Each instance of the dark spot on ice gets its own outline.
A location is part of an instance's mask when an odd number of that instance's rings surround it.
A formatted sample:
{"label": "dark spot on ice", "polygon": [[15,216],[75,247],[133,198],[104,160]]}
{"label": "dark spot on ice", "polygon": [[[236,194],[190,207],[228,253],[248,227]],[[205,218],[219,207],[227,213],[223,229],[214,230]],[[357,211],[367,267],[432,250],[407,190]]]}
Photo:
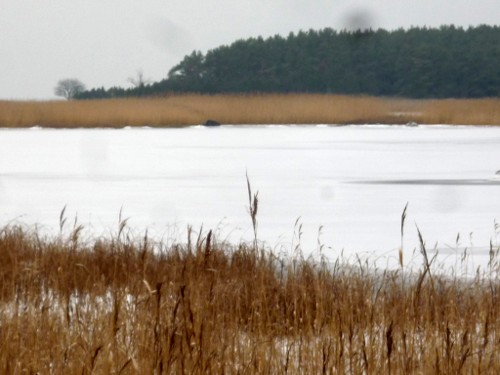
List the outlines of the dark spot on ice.
{"label": "dark spot on ice", "polygon": [[220,126],[221,124],[217,121],[209,119],[210,120],[207,120],[204,124],[204,126]]}
{"label": "dark spot on ice", "polygon": [[445,185],[458,186],[500,186],[500,180],[492,179],[414,179],[412,180],[371,180],[351,181],[348,183],[359,184],[388,185],[432,185],[441,186]]}

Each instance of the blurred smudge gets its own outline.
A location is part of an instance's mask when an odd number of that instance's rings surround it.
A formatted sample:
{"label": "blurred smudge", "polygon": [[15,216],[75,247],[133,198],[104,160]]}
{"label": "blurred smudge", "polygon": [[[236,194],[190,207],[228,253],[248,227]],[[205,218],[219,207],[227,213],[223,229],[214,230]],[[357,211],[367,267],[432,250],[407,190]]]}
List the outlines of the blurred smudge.
{"label": "blurred smudge", "polygon": [[464,196],[459,193],[456,186],[437,186],[434,190],[432,196],[433,206],[437,207],[440,212],[444,212],[449,213],[454,212],[459,210],[463,203]]}
{"label": "blurred smudge", "polygon": [[107,139],[100,137],[88,135],[81,137],[79,147],[80,154],[84,171],[88,175],[94,175],[104,170],[109,157],[108,153],[109,143]]}
{"label": "blurred smudge", "polygon": [[321,188],[320,192],[320,196],[321,200],[326,201],[333,201],[335,194],[335,192],[333,186],[329,185],[323,185]]}
{"label": "blurred smudge", "polygon": [[349,31],[366,31],[374,28],[375,20],[374,14],[369,9],[363,8],[355,8],[346,14],[343,21],[343,28]]}
{"label": "blurred smudge", "polygon": [[[2,202],[2,201],[4,198],[5,193],[3,183],[1,176],[0,177],[0,206]],[[1,210],[1,206],[0,208]]]}
{"label": "blurred smudge", "polygon": [[158,17],[148,22],[147,28],[147,35],[150,41],[158,47],[168,53],[172,55],[186,54],[193,49],[194,44],[192,35],[190,31],[180,26],[166,17]]}

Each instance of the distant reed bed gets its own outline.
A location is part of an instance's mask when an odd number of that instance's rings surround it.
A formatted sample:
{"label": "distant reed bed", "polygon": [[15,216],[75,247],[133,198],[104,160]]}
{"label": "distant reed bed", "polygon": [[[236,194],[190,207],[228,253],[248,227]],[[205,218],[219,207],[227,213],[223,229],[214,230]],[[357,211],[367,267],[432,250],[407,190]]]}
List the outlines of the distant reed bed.
{"label": "distant reed bed", "polygon": [[36,230],[17,225],[0,228],[0,373],[11,374],[357,374],[458,374],[500,373],[500,281],[498,277],[498,248],[491,248],[489,268],[478,272],[474,279],[438,276],[422,242],[423,265],[419,271],[410,273],[403,267],[392,271],[376,270],[363,261],[356,266],[340,257],[331,261],[306,259],[299,252],[292,258],[280,257],[254,243],[232,245],[221,242],[209,232],[188,230],[186,242],[167,245],[144,236],[134,238],[122,220],[116,233],[107,238],[82,238],[82,226],[65,229],[65,220],[61,214],[61,234],[51,238],[44,237]]}
{"label": "distant reed bed", "polygon": [[36,126],[60,128],[85,127],[108,127],[141,126],[166,127],[202,124],[210,118],[224,124],[343,124],[376,123],[396,124],[411,122],[437,124],[500,125],[500,99],[484,99],[416,100],[354,96],[303,94],[261,95],[177,95],[158,98],[93,100],[83,101],[0,101],[0,127],[29,127]]}

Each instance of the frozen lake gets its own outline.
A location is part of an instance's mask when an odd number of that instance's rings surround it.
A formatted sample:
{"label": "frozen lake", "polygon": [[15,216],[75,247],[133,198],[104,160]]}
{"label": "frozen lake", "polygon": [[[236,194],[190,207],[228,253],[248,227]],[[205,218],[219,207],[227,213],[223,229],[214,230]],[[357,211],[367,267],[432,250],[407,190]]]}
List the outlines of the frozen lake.
{"label": "frozen lake", "polygon": [[302,247],[305,253],[312,253],[318,249],[318,237],[327,256],[334,256],[340,252],[370,254],[384,262],[396,262],[400,239],[400,220],[405,204],[409,202],[404,241],[405,259],[409,259],[418,242],[416,226],[420,228],[429,249],[438,248],[441,258],[454,265],[457,255],[467,247],[476,265],[487,263],[490,240],[497,244],[495,220],[500,218],[500,178],[495,180],[495,172],[500,169],[500,128],[427,126],[412,127],[382,126],[228,126],[212,128],[89,130],[0,130],[0,225],[19,221],[57,232],[61,209],[66,205],[68,220],[75,218],[94,233],[101,234],[116,231],[120,208],[129,220],[129,226],[138,233],[146,228],[158,235],[183,241],[186,225],[216,230],[220,240],[227,239],[235,242],[252,239],[251,221],[247,212],[248,198],[245,176],[247,171],[253,188],[259,191],[258,237],[274,250],[290,252],[297,244],[300,225]]}

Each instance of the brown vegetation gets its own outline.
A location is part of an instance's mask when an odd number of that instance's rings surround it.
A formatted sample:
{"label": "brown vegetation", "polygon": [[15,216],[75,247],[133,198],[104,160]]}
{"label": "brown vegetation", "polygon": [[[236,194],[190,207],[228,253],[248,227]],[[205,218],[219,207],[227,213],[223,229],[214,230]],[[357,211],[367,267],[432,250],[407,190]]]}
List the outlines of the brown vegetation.
{"label": "brown vegetation", "polygon": [[334,95],[299,94],[277,95],[178,95],[161,98],[96,100],[82,101],[0,101],[0,127],[28,127],[37,126],[61,128],[84,127],[163,126],[181,126],[201,124],[210,118],[225,124],[332,124],[385,123],[389,124],[413,122],[431,124],[500,125],[500,99],[482,99],[416,100]]}
{"label": "brown vegetation", "polygon": [[218,242],[210,233],[196,236],[189,230],[187,243],[167,247],[148,238],[131,239],[123,222],[114,238],[85,241],[80,240],[81,226],[67,234],[45,239],[37,232],[16,225],[0,229],[0,372],[7,374],[35,373],[48,374],[359,374],[500,373],[500,284],[493,274],[497,267],[496,250],[492,249],[489,276],[479,275],[473,280],[441,277],[434,274],[423,246],[424,264],[421,271],[410,275],[403,269],[378,273],[366,266],[353,267],[340,259],[335,262],[280,258],[251,244],[232,246]]}

